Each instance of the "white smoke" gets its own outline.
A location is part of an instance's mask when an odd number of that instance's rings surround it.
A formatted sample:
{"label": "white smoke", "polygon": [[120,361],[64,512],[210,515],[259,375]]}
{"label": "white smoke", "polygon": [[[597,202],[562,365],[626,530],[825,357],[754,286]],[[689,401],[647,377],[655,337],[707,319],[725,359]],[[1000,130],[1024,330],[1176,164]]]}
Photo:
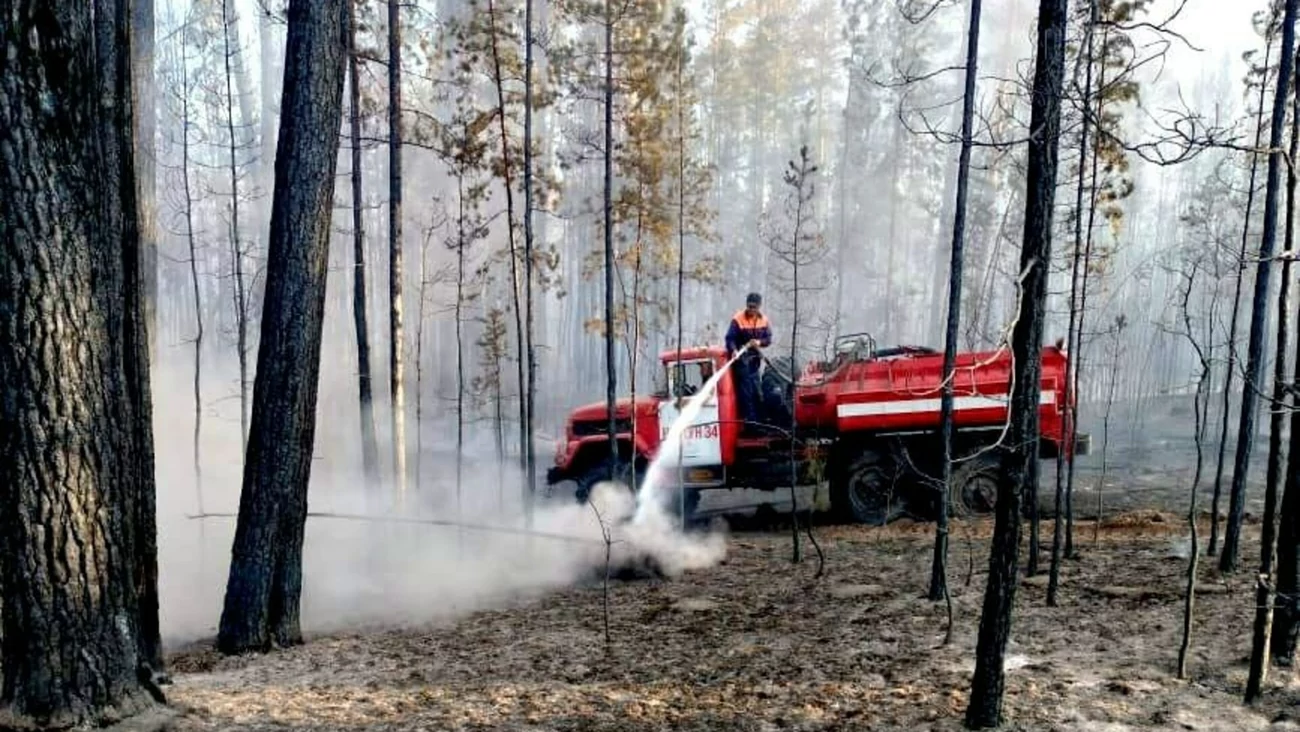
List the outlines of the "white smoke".
{"label": "white smoke", "polygon": [[[628,488],[611,482],[594,487],[590,503],[578,503],[563,486],[536,507],[529,535],[525,531],[522,473],[513,461],[503,466],[490,449],[468,446],[458,492],[455,486],[455,453],[444,448],[424,454],[420,486],[412,485],[406,501],[399,507],[389,481],[367,485],[351,460],[338,460],[336,445],[352,450],[350,422],[319,422],[304,549],[303,630],[308,633],[446,621],[476,610],[502,606],[599,578],[604,572],[606,557],[605,531],[609,531],[609,560],[613,569],[650,566],[669,576],[715,564],[725,556],[726,540],[719,532],[681,532],[677,518],[657,507],[631,522],[637,504]],[[160,598],[164,641],[171,647],[216,634],[226,585],[235,517],[188,518],[199,511],[190,447],[192,416],[180,390],[155,394],[159,493],[158,499]],[[238,419],[211,419],[204,425],[203,509],[209,513],[237,514],[241,479]],[[446,445],[445,437],[435,425],[427,427],[429,443]],[[425,522],[463,523],[460,527]]]}

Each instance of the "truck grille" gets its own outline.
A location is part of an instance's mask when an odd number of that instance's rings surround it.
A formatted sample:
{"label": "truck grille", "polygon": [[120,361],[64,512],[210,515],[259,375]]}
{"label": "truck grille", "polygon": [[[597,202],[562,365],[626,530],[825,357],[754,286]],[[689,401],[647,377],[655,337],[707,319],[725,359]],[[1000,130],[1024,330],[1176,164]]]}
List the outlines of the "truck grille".
{"label": "truck grille", "polygon": [[[577,438],[604,435],[608,434],[608,419],[582,420],[573,422],[573,436]],[[631,418],[621,418],[615,420],[616,433],[631,433]]]}

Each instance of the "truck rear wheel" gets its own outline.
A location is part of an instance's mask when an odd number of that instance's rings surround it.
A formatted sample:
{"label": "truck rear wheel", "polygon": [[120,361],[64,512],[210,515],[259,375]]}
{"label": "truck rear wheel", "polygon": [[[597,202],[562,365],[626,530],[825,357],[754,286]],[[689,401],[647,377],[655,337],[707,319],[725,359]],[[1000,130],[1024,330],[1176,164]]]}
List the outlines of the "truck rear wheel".
{"label": "truck rear wheel", "polygon": [[969,515],[985,515],[994,511],[1002,475],[999,463],[992,455],[983,455],[957,463],[953,471],[950,496],[955,513],[963,513]]}
{"label": "truck rear wheel", "polygon": [[890,455],[877,450],[868,448],[849,459],[841,476],[832,484],[832,509],[843,520],[877,526],[881,526],[903,515],[905,508],[896,464]]}

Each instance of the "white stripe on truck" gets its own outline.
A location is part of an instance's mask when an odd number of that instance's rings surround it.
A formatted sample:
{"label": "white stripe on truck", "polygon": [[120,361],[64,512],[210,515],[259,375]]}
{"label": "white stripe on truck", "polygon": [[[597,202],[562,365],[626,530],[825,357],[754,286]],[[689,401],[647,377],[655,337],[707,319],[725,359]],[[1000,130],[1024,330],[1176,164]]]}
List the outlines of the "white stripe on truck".
{"label": "white stripe on truck", "polygon": [[[844,418],[896,415],[940,411],[941,398],[895,400],[841,404],[837,405],[837,417]],[[1010,401],[1005,395],[997,396],[976,396],[959,396],[954,398],[954,411],[993,408],[1006,408]],[[1045,390],[1040,393],[1039,405],[1055,404],[1055,391]]]}

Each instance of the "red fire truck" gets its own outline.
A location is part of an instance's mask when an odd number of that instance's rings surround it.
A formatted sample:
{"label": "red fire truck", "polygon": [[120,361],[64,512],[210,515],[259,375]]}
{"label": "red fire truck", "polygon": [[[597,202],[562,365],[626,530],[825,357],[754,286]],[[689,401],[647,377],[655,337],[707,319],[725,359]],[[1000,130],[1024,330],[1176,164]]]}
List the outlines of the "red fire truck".
{"label": "red fire truck", "polygon": [[[943,457],[938,432],[943,354],[928,348],[905,346],[878,349],[868,333],[837,337],[832,360],[810,363],[792,380],[787,357],[768,360],[761,375],[762,423],[753,431],[742,429],[731,372],[725,373],[661,465],[657,485],[669,487],[670,506],[682,505],[692,514],[703,490],[740,488],[770,490],[827,481],[833,513],[842,521],[881,524],[905,515],[924,520],[935,516],[940,492],[934,489]],[[573,409],[547,476],[547,484],[575,481],[578,500],[584,500],[594,484],[605,479],[639,485],[682,407],[727,360],[724,348],[714,346],[666,351],[660,355],[666,389],[646,397],[616,402],[613,438],[604,401]],[[954,382],[954,466],[948,494],[954,511],[991,512],[1002,475],[994,448],[1005,435],[1012,370],[1010,349],[957,354]],[[1064,448],[1067,457],[1088,453],[1090,442],[1086,434],[1067,444],[1067,357],[1059,344],[1042,349],[1039,458],[1052,460]]]}

